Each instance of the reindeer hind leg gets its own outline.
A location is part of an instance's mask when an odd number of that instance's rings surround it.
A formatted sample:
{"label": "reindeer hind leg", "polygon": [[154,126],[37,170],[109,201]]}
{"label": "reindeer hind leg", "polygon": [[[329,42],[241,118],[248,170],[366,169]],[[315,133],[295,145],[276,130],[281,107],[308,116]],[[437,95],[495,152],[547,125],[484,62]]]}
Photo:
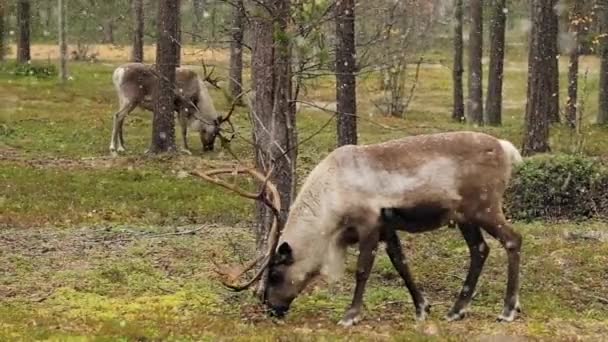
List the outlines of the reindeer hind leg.
{"label": "reindeer hind leg", "polygon": [[517,314],[520,310],[519,295],[520,252],[521,251],[522,239],[521,235],[512,228],[505,218],[501,207],[488,209],[477,216],[479,224],[483,229],[499,241],[506,250],[508,261],[508,277],[503,312],[498,317],[499,321],[511,322],[516,318]]}
{"label": "reindeer hind leg", "polygon": [[115,119],[117,122],[116,126],[117,132],[116,140],[118,145],[117,150],[119,152],[124,152],[125,150],[124,144],[123,129],[124,121],[127,116],[136,108],[138,104],[134,102],[127,102],[120,111],[115,114]]}
{"label": "reindeer hind leg", "polygon": [[464,318],[467,309],[473,297],[478,280],[483,268],[486,259],[489,254],[489,247],[485,241],[478,226],[470,224],[459,224],[458,226],[468,246],[470,254],[470,263],[468,273],[458,298],[454,305],[445,318],[449,321],[459,320]]}

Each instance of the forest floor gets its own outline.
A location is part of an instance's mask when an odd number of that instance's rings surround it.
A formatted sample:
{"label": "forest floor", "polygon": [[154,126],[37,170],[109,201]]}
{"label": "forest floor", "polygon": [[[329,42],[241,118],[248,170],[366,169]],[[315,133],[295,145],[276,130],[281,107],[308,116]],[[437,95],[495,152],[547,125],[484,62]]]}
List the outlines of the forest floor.
{"label": "forest floor", "polygon": [[[254,244],[250,231],[252,203],[186,175],[189,169],[214,167],[233,158],[223,150],[200,155],[200,144],[191,136],[195,156],[143,157],[150,137],[150,114],[137,110],[128,118],[124,130],[128,154],[114,159],[108,155],[111,116],[117,105],[110,74],[122,56],[104,58],[98,63],[71,63],[72,80],[64,87],[49,79],[21,78],[0,71],[0,340],[336,340],[575,340],[602,340],[608,336],[608,245],[603,222],[515,222],[515,227],[523,234],[521,318],[510,324],[496,323],[506,284],[506,255],[498,243],[487,236],[492,252],[485,269],[469,316],[461,322],[446,323],[443,318],[461,287],[468,263],[468,249],[457,231],[450,229],[419,235],[401,234],[415,276],[434,306],[427,322],[416,323],[410,298],[383,251],[377,261],[365,297],[365,320],[347,330],[335,325],[352,298],[354,257],[350,254],[346,275],[336,284],[317,283],[299,297],[285,321],[268,320],[250,293],[233,294],[220,286],[210,259],[215,254],[220,262],[237,262],[252,256]],[[422,67],[418,87],[405,120],[380,116],[372,102],[379,95],[378,82],[370,76],[359,81],[360,141],[367,143],[420,133],[467,129],[482,130],[520,144],[525,103],[525,63],[514,58],[507,65],[504,126],[499,128],[467,127],[450,121],[451,85],[449,68],[439,63]],[[591,124],[597,101],[597,60],[588,57],[581,68],[589,67],[583,153],[604,157],[608,152],[608,130]],[[334,123],[301,146],[297,163],[300,179],[335,146]],[[315,134],[331,117],[329,113],[304,107],[297,117],[300,140]],[[244,138],[232,141],[231,148],[242,160],[250,160],[249,125],[244,109],[239,109],[234,122]],[[331,105],[333,84],[331,77],[312,81],[304,95],[306,101]],[[551,131],[554,151],[569,152],[575,137],[559,124]],[[218,90],[210,90],[219,110],[224,112],[229,104]],[[225,75],[225,59],[209,57],[221,76]]]}

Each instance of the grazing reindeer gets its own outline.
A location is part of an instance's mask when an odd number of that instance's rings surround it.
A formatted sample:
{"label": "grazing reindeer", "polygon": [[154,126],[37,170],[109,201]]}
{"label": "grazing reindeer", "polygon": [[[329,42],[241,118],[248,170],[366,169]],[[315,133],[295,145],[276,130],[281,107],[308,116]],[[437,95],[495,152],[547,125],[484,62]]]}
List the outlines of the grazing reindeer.
{"label": "grazing reindeer", "polygon": [[[364,289],[372,267],[379,242],[384,240],[389,258],[403,280],[413,299],[417,319],[422,320],[426,317],[429,306],[423,294],[417,287],[406,263],[396,231],[401,230],[413,233],[430,231],[448,224],[457,224],[470,250],[470,264],[467,276],[457,300],[447,315],[448,320],[461,319],[470,303],[480,274],[490,249],[482,236],[482,229],[501,242],[508,255],[508,277],[504,308],[498,319],[505,321],[513,321],[519,308],[519,274],[521,237],[506,220],[502,208],[503,194],[510,178],[513,165],[522,162],[520,154],[510,142],[475,132],[453,132],[417,136],[366,146],[343,146],[333,151],[312,170],[295,199],[280,237],[273,238],[260,270],[252,280],[241,286],[224,283],[235,290],[243,290],[261,277],[263,268],[268,268],[268,281],[263,298],[273,315],[284,316],[294,299],[316,275],[325,275],[335,279],[343,272],[347,245],[358,244],[359,251],[353,300],[340,323],[345,326],[356,324],[360,318]],[[199,173],[194,173],[204,178],[218,183],[218,179]]]}
{"label": "grazing reindeer", "polygon": [[[218,114],[214,106],[213,101],[202,79],[192,70],[181,68],[176,68],[176,94],[175,105],[181,130],[185,152],[190,153],[187,141],[187,132],[188,126],[199,132],[204,152],[213,150],[215,140],[220,131],[220,125],[224,122],[228,121],[233,110],[234,106],[225,118]],[[154,102],[152,98],[158,85],[158,75],[153,66],[139,63],[128,63],[120,66],[113,72],[113,82],[119,97],[119,111],[113,115],[113,126],[110,147],[111,153],[124,152],[123,123],[128,114],[138,107],[149,111],[153,111]],[[217,87],[217,80],[211,79],[211,73],[207,74],[205,66],[205,80]]]}

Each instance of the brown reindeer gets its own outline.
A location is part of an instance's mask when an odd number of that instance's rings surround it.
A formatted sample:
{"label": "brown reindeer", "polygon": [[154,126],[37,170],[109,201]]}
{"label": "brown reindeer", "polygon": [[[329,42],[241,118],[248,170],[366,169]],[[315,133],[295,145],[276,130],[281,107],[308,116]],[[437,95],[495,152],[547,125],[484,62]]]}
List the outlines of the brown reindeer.
{"label": "brown reindeer", "polygon": [[[187,141],[187,127],[199,132],[201,143],[205,152],[213,150],[216,137],[219,135],[221,124],[228,121],[235,107],[234,104],[227,117],[222,117],[216,110],[212,99],[205,84],[204,80],[219,88],[216,80],[211,78],[211,73],[207,74],[205,66],[205,80],[201,79],[195,71],[185,68],[177,68],[175,90],[176,94],[175,105],[184,146],[183,152],[190,153]],[[111,140],[109,149],[112,154],[125,151],[123,133],[123,123],[128,114],[138,107],[149,111],[153,111],[154,102],[152,98],[158,85],[158,75],[153,66],[140,63],[128,63],[120,66],[113,72],[113,82],[117,92],[119,101],[119,109],[113,116],[113,126]]]}
{"label": "brown reindeer", "polygon": [[[508,259],[508,279],[503,311],[498,318],[503,321],[513,321],[520,307],[518,298],[521,237],[506,220],[502,210],[503,194],[510,178],[513,165],[523,161],[513,144],[482,133],[470,132],[452,132],[409,137],[368,146],[344,146],[335,150],[319,163],[308,176],[292,206],[280,237],[273,239],[261,268],[253,279],[241,286],[224,283],[236,290],[243,290],[259,279],[264,269],[268,269],[268,281],[263,298],[271,313],[281,317],[287,312],[292,302],[315,276],[324,275],[334,279],[343,273],[346,246],[356,244],[359,251],[353,300],[339,324],[350,326],[360,320],[364,289],[372,267],[379,242],[384,241],[390,260],[402,278],[413,299],[417,319],[422,320],[426,317],[429,305],[422,292],[418,289],[406,263],[397,234],[398,230],[414,233],[430,231],[449,224],[457,224],[470,250],[470,264],[467,276],[457,300],[447,315],[448,320],[462,319],[469,305],[489,250],[480,230],[485,231],[498,240],[506,250]],[[217,183],[217,179],[206,174],[194,173]],[[252,195],[248,198],[266,198]]]}

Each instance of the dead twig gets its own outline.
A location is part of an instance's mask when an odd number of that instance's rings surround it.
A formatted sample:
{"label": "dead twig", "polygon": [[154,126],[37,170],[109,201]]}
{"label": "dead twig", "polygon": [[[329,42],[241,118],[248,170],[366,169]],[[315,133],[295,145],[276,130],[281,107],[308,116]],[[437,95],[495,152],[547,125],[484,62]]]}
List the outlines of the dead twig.
{"label": "dead twig", "polygon": [[94,240],[94,242],[114,243],[121,242],[130,242],[141,238],[152,239],[173,236],[193,235],[196,233],[204,229],[209,228],[216,225],[202,225],[198,227],[190,230],[173,232],[169,233],[151,234],[144,233],[140,234],[126,238],[117,239],[111,240]]}

